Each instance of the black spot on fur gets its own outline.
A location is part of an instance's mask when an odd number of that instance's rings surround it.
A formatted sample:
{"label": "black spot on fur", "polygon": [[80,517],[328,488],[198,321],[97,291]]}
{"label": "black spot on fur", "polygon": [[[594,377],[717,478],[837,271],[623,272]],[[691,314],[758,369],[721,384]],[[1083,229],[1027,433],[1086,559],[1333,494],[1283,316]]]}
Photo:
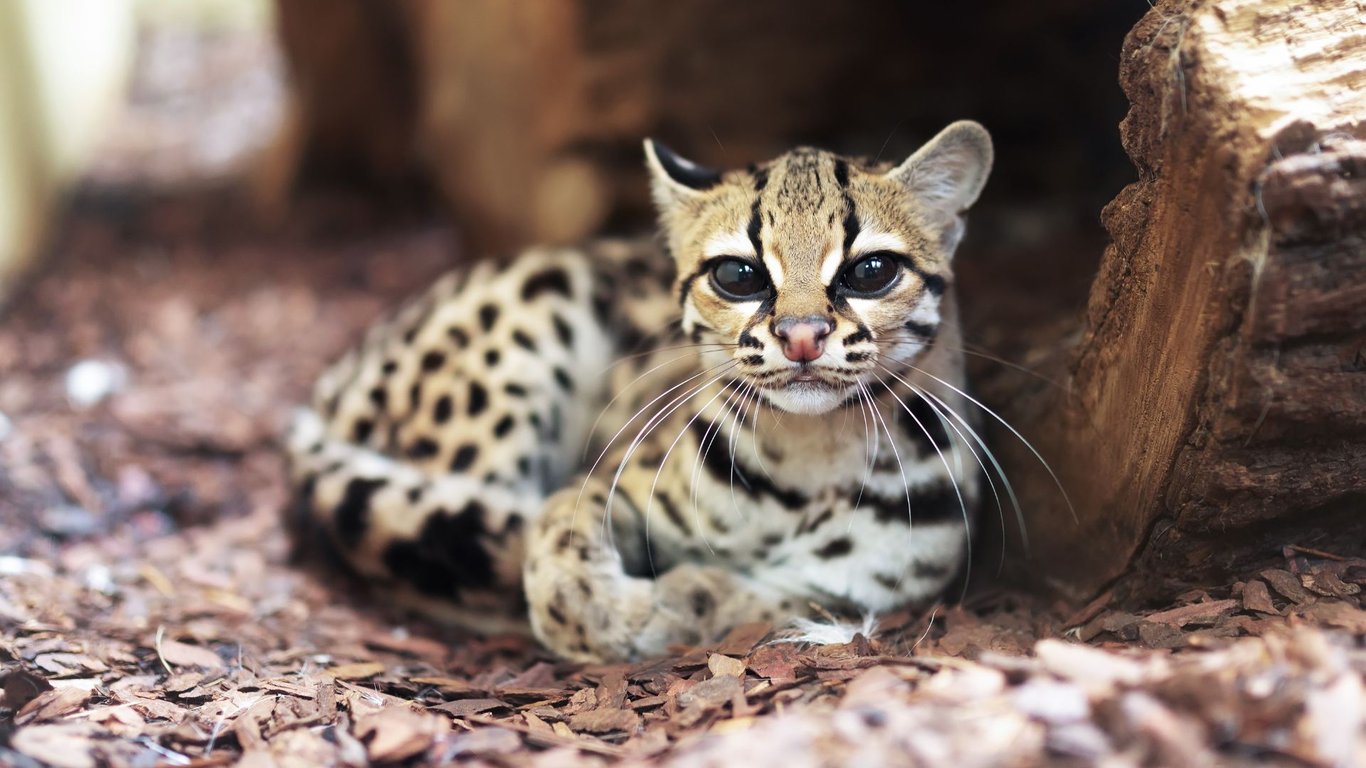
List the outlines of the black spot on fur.
{"label": "black spot on fur", "polygon": [[846,160],[840,158],[835,160],[834,167],[834,174],[837,185],[842,189],[847,188],[849,183],[849,166]]}
{"label": "black spot on fur", "polygon": [[388,360],[383,363],[381,370],[384,375],[391,375],[397,371],[398,365],[396,361]]}
{"label": "black spot on fur", "polygon": [[442,395],[436,402],[433,409],[433,418],[435,423],[439,425],[447,422],[453,414],[453,405],[452,398],[448,395]]}
{"label": "black spot on fur", "polygon": [[472,501],[453,515],[439,511],[428,516],[422,528],[413,540],[396,541],[386,548],[382,557],[384,564],[397,577],[411,584],[425,594],[458,600],[461,588],[479,589],[491,586],[494,580],[492,559],[480,542],[480,537],[486,534],[484,523],[484,508],[477,502]]}
{"label": "black spot on fur", "polygon": [[865,328],[860,327],[857,331],[846,336],[841,342],[846,346],[851,346],[856,344],[868,342],[872,340],[870,332]]}
{"label": "black spot on fur", "polygon": [[476,381],[471,381],[469,389],[469,397],[467,405],[467,409],[469,416],[473,417],[478,415],[485,410],[488,404],[488,394],[486,388],[480,383]]}
{"label": "black spot on fur", "polygon": [[796,535],[804,535],[814,532],[827,522],[832,519],[834,513],[832,508],[827,508],[821,512],[815,517],[803,522],[796,531]]}
{"label": "black spot on fur", "polygon": [[767,169],[757,169],[753,172],[754,176],[754,190],[756,193],[761,192],[765,189],[769,178],[769,173]]}
{"label": "black spot on fur", "polygon": [[504,386],[505,393],[511,396],[518,397],[524,397],[528,394],[528,390],[523,385],[515,383],[509,383]]}
{"label": "black spot on fur", "polygon": [[547,607],[547,613],[554,622],[561,625],[567,625],[567,620],[563,613],[553,604],[552,604]]}
{"label": "black spot on fur", "polygon": [[491,349],[486,351],[484,356],[486,365],[489,367],[493,367],[497,365],[501,356],[499,351],[495,349]]}
{"label": "black spot on fur", "polygon": [[361,418],[363,419],[357,419],[353,425],[352,434],[353,441],[357,443],[365,443],[373,432],[374,424],[373,420]]}
{"label": "black spot on fur", "polygon": [[909,504],[910,513],[908,517],[908,503],[906,497],[882,498],[865,494],[861,505],[872,509],[876,520],[881,523],[897,523],[906,524],[910,521],[917,525],[962,522],[965,502],[960,503],[959,495],[948,481],[943,481],[924,487],[911,489]]}
{"label": "black spot on fur", "polygon": [[687,523],[683,515],[672,498],[666,494],[660,493],[656,495],[656,499],[659,503],[660,508],[664,511],[665,515],[674,526],[685,535],[691,535],[691,528]]}
{"label": "black spot on fur", "polygon": [[916,396],[907,403],[908,408],[899,411],[899,419],[906,434],[915,444],[921,458],[948,451],[951,446],[946,428],[938,413],[923,397]]}
{"label": "black spot on fur", "polygon": [[559,536],[556,541],[554,546],[557,553],[562,553],[567,551],[573,547],[574,534],[572,530],[565,530]]}
{"label": "black spot on fur", "polygon": [[447,329],[447,334],[451,340],[455,343],[457,347],[463,349],[469,344],[469,336],[461,327],[452,326]]}
{"label": "black spot on fur", "polygon": [[558,314],[552,314],[551,320],[560,343],[567,348],[571,348],[573,345],[574,335],[573,328]]}
{"label": "black spot on fur", "polygon": [[371,389],[368,395],[369,399],[377,409],[383,410],[387,403],[387,391],[383,386],[378,386]]}
{"label": "black spot on fur", "polygon": [[409,397],[410,407],[415,410],[418,408],[421,402],[422,392],[421,381],[412,384],[409,390]]}
{"label": "black spot on fur", "polygon": [[569,277],[561,268],[550,268],[537,273],[529,277],[522,287],[521,296],[524,301],[529,301],[544,293],[558,293],[567,298],[572,298],[571,282]]}
{"label": "black spot on fur", "polygon": [[522,330],[518,329],[513,331],[512,336],[513,341],[519,346],[528,351],[534,353],[536,350],[536,344],[534,340]]}
{"label": "black spot on fur", "polygon": [[845,196],[846,206],[846,213],[843,224],[844,234],[844,251],[846,258],[851,251],[853,243],[860,233],[861,229],[861,225],[852,199],[847,195]]}
{"label": "black spot on fur", "polygon": [[477,458],[478,454],[478,446],[471,444],[464,444],[458,448],[454,455],[450,464],[450,471],[455,472],[459,472],[467,470],[474,462]]}
{"label": "black spot on fur", "polygon": [[410,459],[425,459],[436,455],[439,450],[439,446],[433,439],[422,437],[409,446],[407,453]]}
{"label": "black spot on fur", "polygon": [[938,326],[912,321],[908,321],[902,326],[909,332],[923,339],[928,340],[935,338],[938,332]]}
{"label": "black spot on fur", "polygon": [[757,256],[762,259],[764,252],[761,240],[762,221],[760,213],[761,198],[757,195],[752,204],[750,220],[747,226],[747,235]]}
{"label": "black spot on fur", "polygon": [[433,372],[440,369],[444,365],[446,358],[444,353],[437,351],[428,351],[423,356],[421,360],[421,367],[424,372]]}
{"label": "black spot on fur", "polygon": [[895,591],[899,586],[899,580],[896,575],[884,573],[875,573],[873,576],[874,581],[884,588],[890,591]]}
{"label": "black spot on fur", "polygon": [[738,337],[738,345],[743,348],[748,348],[763,349],[763,343],[755,337],[748,331],[748,330],[744,330]]}
{"label": "black spot on fur", "polygon": [[870,358],[871,354],[869,352],[859,351],[846,353],[846,363],[857,363],[865,361]]}
{"label": "black spot on fur", "polygon": [[410,504],[418,504],[421,500],[425,492],[424,486],[413,486],[406,491],[406,498]]}
{"label": "black spot on fur", "polygon": [[387,485],[387,480],[383,479],[352,478],[347,484],[344,490],[342,499],[335,509],[335,523],[337,536],[341,544],[347,548],[354,548],[364,536],[367,527],[371,500],[374,494]]}
{"label": "black spot on fur", "polygon": [[574,384],[572,379],[567,371],[561,367],[557,366],[553,369],[553,376],[558,385],[567,393],[573,393],[574,389]]}
{"label": "black spot on fur", "polygon": [[764,364],[765,359],[763,355],[749,355],[742,358],[742,362],[755,366],[760,366]]}
{"label": "black spot on fur", "polygon": [[806,495],[797,490],[780,488],[763,473],[750,474],[741,462],[731,455],[725,440],[708,440],[707,430],[709,426],[696,419],[691,426],[697,445],[702,447],[703,465],[716,482],[730,484],[733,478],[735,484],[744,488],[752,498],[772,497],[784,507],[794,511],[802,509],[809,501]]}
{"label": "black spot on fur", "polygon": [[518,458],[516,465],[519,474],[524,477],[530,476],[531,472],[531,462],[529,457],[523,456]]}
{"label": "black spot on fur", "polygon": [[506,414],[493,426],[493,432],[496,437],[503,438],[512,430],[515,425],[515,418],[510,414]]}
{"label": "black spot on fur", "polygon": [[486,333],[490,331],[496,322],[499,316],[499,309],[496,305],[490,304],[485,304],[478,310],[479,319],[482,330]]}
{"label": "black spot on fur", "polygon": [[706,616],[714,610],[715,606],[715,598],[708,592],[702,589],[698,589],[693,591],[690,597],[690,602],[694,615],[699,618]]}
{"label": "black spot on fur", "polygon": [[831,541],[822,547],[814,551],[813,554],[820,559],[831,559],[848,555],[853,550],[853,541],[848,537],[841,537]]}

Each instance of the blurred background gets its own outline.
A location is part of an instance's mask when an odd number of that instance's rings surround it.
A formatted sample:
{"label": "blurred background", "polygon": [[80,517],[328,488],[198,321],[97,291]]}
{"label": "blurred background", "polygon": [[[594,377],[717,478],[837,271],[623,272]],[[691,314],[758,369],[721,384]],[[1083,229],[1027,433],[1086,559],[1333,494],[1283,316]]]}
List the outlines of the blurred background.
{"label": "blurred background", "polygon": [[[7,0],[0,10],[0,552],[33,552],[116,530],[136,539],[174,526],[284,504],[276,440],[290,406],[306,397],[311,379],[381,311],[463,259],[651,226],[639,139],[653,135],[700,162],[725,167],[766,159],[796,144],[815,144],[870,158],[899,159],[955,118],[979,119],[997,138],[998,164],[958,259],[968,341],[1015,365],[1036,366],[1060,354],[1078,319],[1105,242],[1100,209],[1134,176],[1117,129],[1127,106],[1116,81],[1122,37],[1149,6],[1142,0],[969,1],[957,3],[678,0],[664,5],[610,0]],[[1008,414],[1014,393],[1040,382],[984,358],[973,373],[979,393]]]}

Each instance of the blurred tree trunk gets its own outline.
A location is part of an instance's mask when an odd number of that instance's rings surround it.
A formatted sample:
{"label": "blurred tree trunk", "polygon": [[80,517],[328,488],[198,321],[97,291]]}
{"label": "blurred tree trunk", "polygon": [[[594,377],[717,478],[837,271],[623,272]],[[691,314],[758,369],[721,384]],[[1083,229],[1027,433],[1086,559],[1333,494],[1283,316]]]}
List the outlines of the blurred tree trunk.
{"label": "blurred tree trunk", "polygon": [[[1075,66],[1078,58],[1112,60],[1113,48],[1101,42],[1127,28],[1135,14],[1097,8],[1093,0],[1058,0],[1028,5],[994,0],[977,16],[940,4],[871,0],[841,3],[824,0],[680,0],[663,4],[621,0],[277,0],[283,46],[292,72],[296,118],[268,175],[279,192],[294,176],[363,175],[385,183],[417,171],[439,189],[476,253],[505,252],[536,242],[571,242],[610,228],[638,227],[652,221],[641,153],[642,138],[655,136],[697,161],[727,167],[743,166],[802,143],[887,158],[902,156],[954,118],[982,119],[1003,139],[1025,141],[1025,149],[1009,158],[1032,193],[1069,187],[1068,178],[1095,178],[1096,124],[1108,126],[1117,95]],[[1067,136],[1068,152],[1042,152],[1028,142]],[[1049,34],[1067,42],[1065,47],[1038,47],[1031,42]]]}

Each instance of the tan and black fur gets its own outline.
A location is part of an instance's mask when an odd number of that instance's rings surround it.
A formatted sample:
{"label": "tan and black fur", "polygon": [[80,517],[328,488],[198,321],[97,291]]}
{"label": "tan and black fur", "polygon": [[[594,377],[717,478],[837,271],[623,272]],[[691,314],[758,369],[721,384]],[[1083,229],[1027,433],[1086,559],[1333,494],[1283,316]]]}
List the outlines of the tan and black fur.
{"label": "tan and black fur", "polygon": [[290,449],[303,511],[356,569],[464,622],[491,629],[515,627],[525,609],[517,593],[523,589],[534,634],[562,656],[585,660],[638,657],[713,638],[739,622],[801,618],[816,606],[854,615],[935,599],[963,565],[978,491],[977,440],[968,421],[950,260],[964,229],[962,215],[979,195],[992,161],[989,137],[976,123],[955,123],[898,167],[876,168],[814,149],[797,149],[763,165],[721,174],[699,167],[648,141],[645,147],[662,228],[658,241],[603,241],[578,249],[532,251],[513,261],[449,277],[373,333],[321,379],[313,407],[300,413]]}

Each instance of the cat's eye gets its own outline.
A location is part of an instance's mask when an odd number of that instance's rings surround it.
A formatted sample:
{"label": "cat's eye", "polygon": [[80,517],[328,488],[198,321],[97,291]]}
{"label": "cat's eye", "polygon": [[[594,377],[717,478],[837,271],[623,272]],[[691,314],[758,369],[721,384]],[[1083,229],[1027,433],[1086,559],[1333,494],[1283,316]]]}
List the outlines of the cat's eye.
{"label": "cat's eye", "polygon": [[723,298],[733,301],[755,300],[764,297],[768,292],[770,287],[767,275],[755,265],[747,261],[733,258],[724,258],[715,263],[711,270],[712,285]]}
{"label": "cat's eye", "polygon": [[866,296],[877,296],[889,290],[897,281],[901,273],[900,266],[893,255],[885,253],[874,253],[861,258],[844,270],[841,279],[844,288],[851,294]]}

